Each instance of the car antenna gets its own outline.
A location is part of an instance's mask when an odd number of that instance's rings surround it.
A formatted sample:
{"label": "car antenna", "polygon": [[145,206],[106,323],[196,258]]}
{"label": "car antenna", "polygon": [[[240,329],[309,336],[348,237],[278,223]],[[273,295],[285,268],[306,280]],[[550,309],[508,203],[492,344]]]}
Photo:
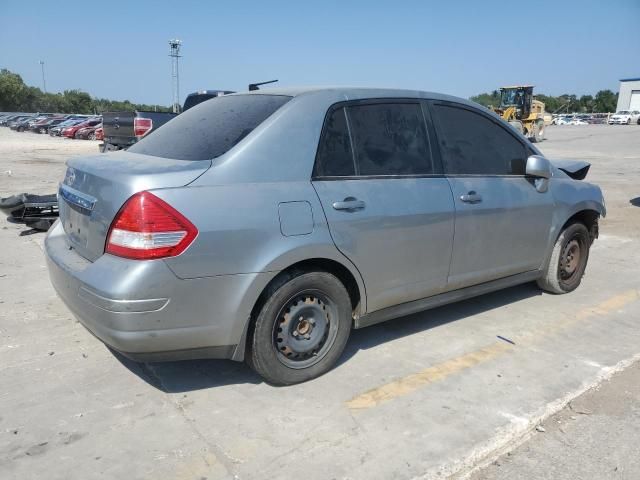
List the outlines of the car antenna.
{"label": "car antenna", "polygon": [[252,91],[259,90],[259,86],[261,86],[267,84],[274,83],[278,81],[276,78],[275,80],[265,81],[266,82],[255,83],[249,84],[248,89],[250,91]]}

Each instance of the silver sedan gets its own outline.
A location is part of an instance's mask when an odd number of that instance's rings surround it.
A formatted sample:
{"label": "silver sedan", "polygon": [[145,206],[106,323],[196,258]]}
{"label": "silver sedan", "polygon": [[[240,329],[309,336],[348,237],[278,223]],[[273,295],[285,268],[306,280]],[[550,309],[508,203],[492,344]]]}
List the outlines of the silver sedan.
{"label": "silver sedan", "polygon": [[559,294],[577,289],[586,268],[590,245],[598,235],[598,219],[606,214],[601,189],[583,180],[590,166],[584,162],[553,162],[497,116],[470,101],[440,94],[401,90],[332,88],[328,89],[276,89],[222,96],[205,102],[175,118],[127,150],[71,160],[59,189],[60,219],[46,237],[46,253],[52,284],[71,311],[93,334],[114,349],[141,361],[208,357],[245,360],[270,383],[283,385],[305,381],[327,372],[339,358],[353,329],[525,282],[536,281],[543,290]]}

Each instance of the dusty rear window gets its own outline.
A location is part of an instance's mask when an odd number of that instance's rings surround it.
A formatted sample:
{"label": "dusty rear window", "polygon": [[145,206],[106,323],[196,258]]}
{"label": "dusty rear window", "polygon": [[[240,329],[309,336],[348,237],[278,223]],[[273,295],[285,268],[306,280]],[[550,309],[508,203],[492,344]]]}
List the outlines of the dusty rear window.
{"label": "dusty rear window", "polygon": [[271,115],[293,97],[288,96],[256,94],[252,95],[233,95],[217,97],[195,106],[159,128],[129,148],[130,152],[180,160],[207,160],[220,156],[232,148]]}

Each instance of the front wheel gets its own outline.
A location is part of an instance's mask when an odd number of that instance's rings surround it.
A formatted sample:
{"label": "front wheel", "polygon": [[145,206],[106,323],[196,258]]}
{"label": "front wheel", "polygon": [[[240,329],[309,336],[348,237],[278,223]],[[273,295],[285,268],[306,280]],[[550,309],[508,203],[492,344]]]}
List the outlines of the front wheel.
{"label": "front wheel", "polygon": [[583,223],[572,223],[561,232],[554,246],[549,262],[544,271],[542,276],[537,282],[539,287],[551,293],[560,294],[571,292],[579,286],[587,265],[591,240],[589,232]]}
{"label": "front wheel", "polygon": [[266,300],[258,313],[250,342],[247,363],[268,382],[275,385],[289,385],[303,382],[318,377],[332,368],[342,353],[350,333],[352,321],[352,311],[350,298],[343,284],[332,273],[320,272],[300,272],[288,275],[269,288]]}
{"label": "front wheel", "polygon": [[42,127],[41,127],[39,131],[41,134],[45,134],[47,132],[46,128]]}

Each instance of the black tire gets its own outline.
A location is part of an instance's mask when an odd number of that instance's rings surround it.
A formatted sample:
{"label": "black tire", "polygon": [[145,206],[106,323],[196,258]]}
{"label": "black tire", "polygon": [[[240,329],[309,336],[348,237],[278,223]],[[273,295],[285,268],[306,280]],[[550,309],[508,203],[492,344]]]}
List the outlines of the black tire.
{"label": "black tire", "polygon": [[91,134],[90,132],[87,138],[89,139],[87,140],[93,140],[97,139],[95,137],[95,132],[91,132]]}
{"label": "black tire", "polygon": [[541,278],[537,282],[538,286],[544,290],[556,294],[563,294],[575,290],[580,284],[587,265],[591,240],[589,232],[585,225],[581,223],[572,223],[561,232],[554,246],[548,263]]}
{"label": "black tire", "polygon": [[39,129],[39,133],[42,134],[48,133],[47,132],[46,128],[42,127]]}
{"label": "black tire", "polygon": [[544,139],[544,134],[545,128],[544,121],[539,120],[533,123],[532,130],[531,142],[535,143],[541,143]]}
{"label": "black tire", "polygon": [[266,293],[264,302],[257,315],[248,347],[247,363],[271,385],[290,385],[307,381],[323,374],[330,370],[342,354],[350,333],[352,322],[352,310],[349,294],[338,278],[327,272],[317,271],[315,272],[294,272],[285,276],[281,280],[270,287]]}

